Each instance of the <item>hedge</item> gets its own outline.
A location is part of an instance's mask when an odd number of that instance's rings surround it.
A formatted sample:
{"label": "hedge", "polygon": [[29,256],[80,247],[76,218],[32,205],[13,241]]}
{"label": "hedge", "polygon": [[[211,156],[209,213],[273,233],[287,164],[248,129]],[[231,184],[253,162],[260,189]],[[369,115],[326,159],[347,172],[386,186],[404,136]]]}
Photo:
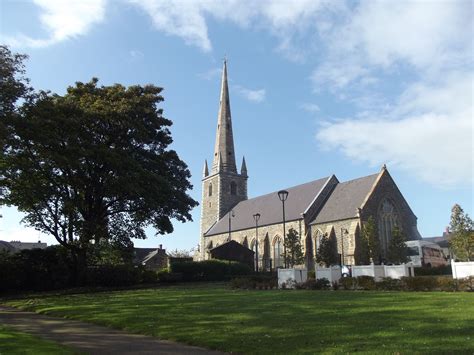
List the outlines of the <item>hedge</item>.
{"label": "hedge", "polygon": [[252,274],[252,269],[247,265],[236,262],[217,260],[205,260],[207,261],[191,262],[178,262],[171,265],[170,270],[171,273],[182,274],[182,281],[226,281],[236,276]]}

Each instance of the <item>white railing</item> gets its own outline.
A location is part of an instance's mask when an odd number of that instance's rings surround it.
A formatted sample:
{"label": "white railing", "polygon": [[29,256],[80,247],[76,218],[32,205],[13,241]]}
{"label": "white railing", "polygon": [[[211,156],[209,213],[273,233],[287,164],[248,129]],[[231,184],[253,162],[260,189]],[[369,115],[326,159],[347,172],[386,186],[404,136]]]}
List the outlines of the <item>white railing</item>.
{"label": "white railing", "polygon": [[286,288],[294,288],[296,283],[304,283],[307,279],[307,269],[297,269],[294,268],[290,269],[278,269],[278,287],[282,289],[284,284]]}
{"label": "white railing", "polygon": [[474,276],[474,262],[455,262],[451,260],[452,274],[454,279],[459,279],[466,278],[472,276]]}
{"label": "white railing", "polygon": [[325,268],[317,266],[316,265],[315,270],[316,279],[324,279],[322,278],[328,279],[331,284],[337,282],[341,279],[342,275],[340,266],[332,266],[328,268]]}

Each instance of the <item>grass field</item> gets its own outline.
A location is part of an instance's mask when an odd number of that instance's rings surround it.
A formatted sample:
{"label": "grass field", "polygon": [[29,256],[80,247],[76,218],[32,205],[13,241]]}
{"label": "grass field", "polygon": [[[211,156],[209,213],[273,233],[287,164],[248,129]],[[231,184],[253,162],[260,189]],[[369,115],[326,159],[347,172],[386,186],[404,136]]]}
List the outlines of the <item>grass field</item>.
{"label": "grass field", "polygon": [[0,325],[0,354],[35,354],[62,354],[66,355],[70,354],[74,354],[74,352],[67,348],[50,341],[44,340],[33,336],[29,334],[17,331]]}
{"label": "grass field", "polygon": [[284,291],[234,291],[218,285],[197,286],[179,286],[151,289],[62,296],[53,296],[7,301],[9,305],[52,315],[82,320],[134,332],[230,352],[249,353],[316,353],[353,352],[376,353],[439,353],[474,354],[474,293],[408,292]]}

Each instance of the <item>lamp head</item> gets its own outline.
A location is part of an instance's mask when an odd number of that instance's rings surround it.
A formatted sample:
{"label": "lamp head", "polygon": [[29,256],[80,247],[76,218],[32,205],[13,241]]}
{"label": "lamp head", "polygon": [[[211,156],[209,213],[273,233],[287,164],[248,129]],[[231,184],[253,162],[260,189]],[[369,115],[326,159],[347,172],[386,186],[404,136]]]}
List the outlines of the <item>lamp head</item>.
{"label": "lamp head", "polygon": [[288,195],[288,191],[284,190],[280,190],[279,192],[278,190],[278,194],[280,201],[285,201],[287,199]]}
{"label": "lamp head", "polygon": [[261,215],[258,213],[254,214],[253,216],[256,222],[258,222],[258,220],[259,220]]}

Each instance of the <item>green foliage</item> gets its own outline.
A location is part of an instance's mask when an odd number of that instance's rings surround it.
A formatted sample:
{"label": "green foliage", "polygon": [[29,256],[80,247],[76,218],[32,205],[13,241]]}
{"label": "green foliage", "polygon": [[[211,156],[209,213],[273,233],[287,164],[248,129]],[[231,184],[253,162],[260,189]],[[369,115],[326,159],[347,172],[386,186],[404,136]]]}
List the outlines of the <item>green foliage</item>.
{"label": "green foliage", "polygon": [[296,289],[317,290],[328,290],[331,288],[331,284],[328,279],[324,278],[320,279],[307,279],[305,282],[294,285]]}
{"label": "green foliage", "polygon": [[320,240],[318,250],[317,249],[316,262],[324,265],[327,267],[338,264],[339,262],[337,250],[337,241],[333,232],[329,237],[327,235],[323,235]]}
{"label": "green foliage", "polygon": [[366,290],[375,290],[376,288],[376,283],[374,277],[368,276],[358,276],[356,279],[357,285],[357,289]]}
{"label": "green foliage", "polygon": [[228,280],[235,276],[244,275],[248,275],[252,273],[251,268],[247,265],[237,262],[214,260],[205,260],[207,261],[193,262],[179,262],[173,263],[170,267],[172,273],[178,273],[182,275],[182,281],[219,281]]}
{"label": "green foliage", "polygon": [[456,259],[460,261],[474,261],[474,223],[467,213],[464,212],[460,205],[455,204],[452,209],[450,227],[450,238],[449,242]]}
{"label": "green foliage", "polygon": [[376,287],[378,290],[389,291],[398,291],[403,289],[403,284],[401,280],[399,279],[395,279],[388,277],[383,277],[381,281],[377,282],[376,283]]}
{"label": "green foliage", "polygon": [[307,274],[308,279],[313,279],[317,278],[315,276],[315,271],[313,270],[309,270]]}
{"label": "green foliage", "polygon": [[380,261],[380,247],[377,229],[373,216],[369,216],[367,222],[363,223],[362,232],[362,238],[364,239],[367,246],[367,253],[368,259],[376,264]]}
{"label": "green foliage", "polygon": [[367,240],[360,232],[358,229],[355,235],[355,246],[354,253],[355,265],[368,265],[370,262],[369,252],[369,248]]}
{"label": "green foliage", "polygon": [[230,283],[230,288],[235,289],[272,289],[277,288],[277,279],[275,274],[264,274],[260,273],[255,275],[233,278]]}
{"label": "green foliage", "polygon": [[352,277],[344,277],[346,278],[342,278],[339,280],[340,284],[344,290],[355,290],[357,287],[357,282],[356,278]]}
{"label": "green foliage", "polygon": [[414,268],[415,277],[416,276],[425,276],[446,275],[452,275],[452,272],[451,265],[444,265],[446,266],[430,267],[418,267]]}
{"label": "green foliage", "polygon": [[190,210],[198,204],[186,192],[192,187],[189,181],[190,173],[186,165],[169,146],[172,142],[170,131],[171,121],[163,117],[162,110],[158,106],[163,100],[161,93],[162,89],[153,85],[125,87],[119,84],[99,87],[96,78],[87,83],[77,83],[63,96],[40,92],[24,104],[20,114],[4,119],[8,131],[0,173],[0,188],[3,192],[3,203],[16,206],[25,214],[24,223],[45,233],[53,235],[60,244],[73,251],[79,272],[85,269],[93,240],[96,244],[113,240],[129,240],[133,238],[145,238],[144,227],[151,225],[161,234],[173,232],[171,218],[183,222],[191,219]]}
{"label": "green foliage", "polygon": [[392,236],[388,250],[388,263],[399,264],[406,263],[408,260],[408,248],[406,244],[405,245],[406,238],[405,234],[396,226],[392,232]]}
{"label": "green foliage", "polygon": [[294,228],[290,228],[287,233],[284,243],[284,245],[286,248],[286,259],[284,255],[286,266],[287,264],[290,269],[296,265],[300,265],[304,263],[304,255],[302,249],[300,238],[298,233]]}
{"label": "green foliage", "polygon": [[436,290],[438,285],[437,276],[416,276],[414,277],[402,277],[403,286],[404,290],[409,291],[429,291]]}

